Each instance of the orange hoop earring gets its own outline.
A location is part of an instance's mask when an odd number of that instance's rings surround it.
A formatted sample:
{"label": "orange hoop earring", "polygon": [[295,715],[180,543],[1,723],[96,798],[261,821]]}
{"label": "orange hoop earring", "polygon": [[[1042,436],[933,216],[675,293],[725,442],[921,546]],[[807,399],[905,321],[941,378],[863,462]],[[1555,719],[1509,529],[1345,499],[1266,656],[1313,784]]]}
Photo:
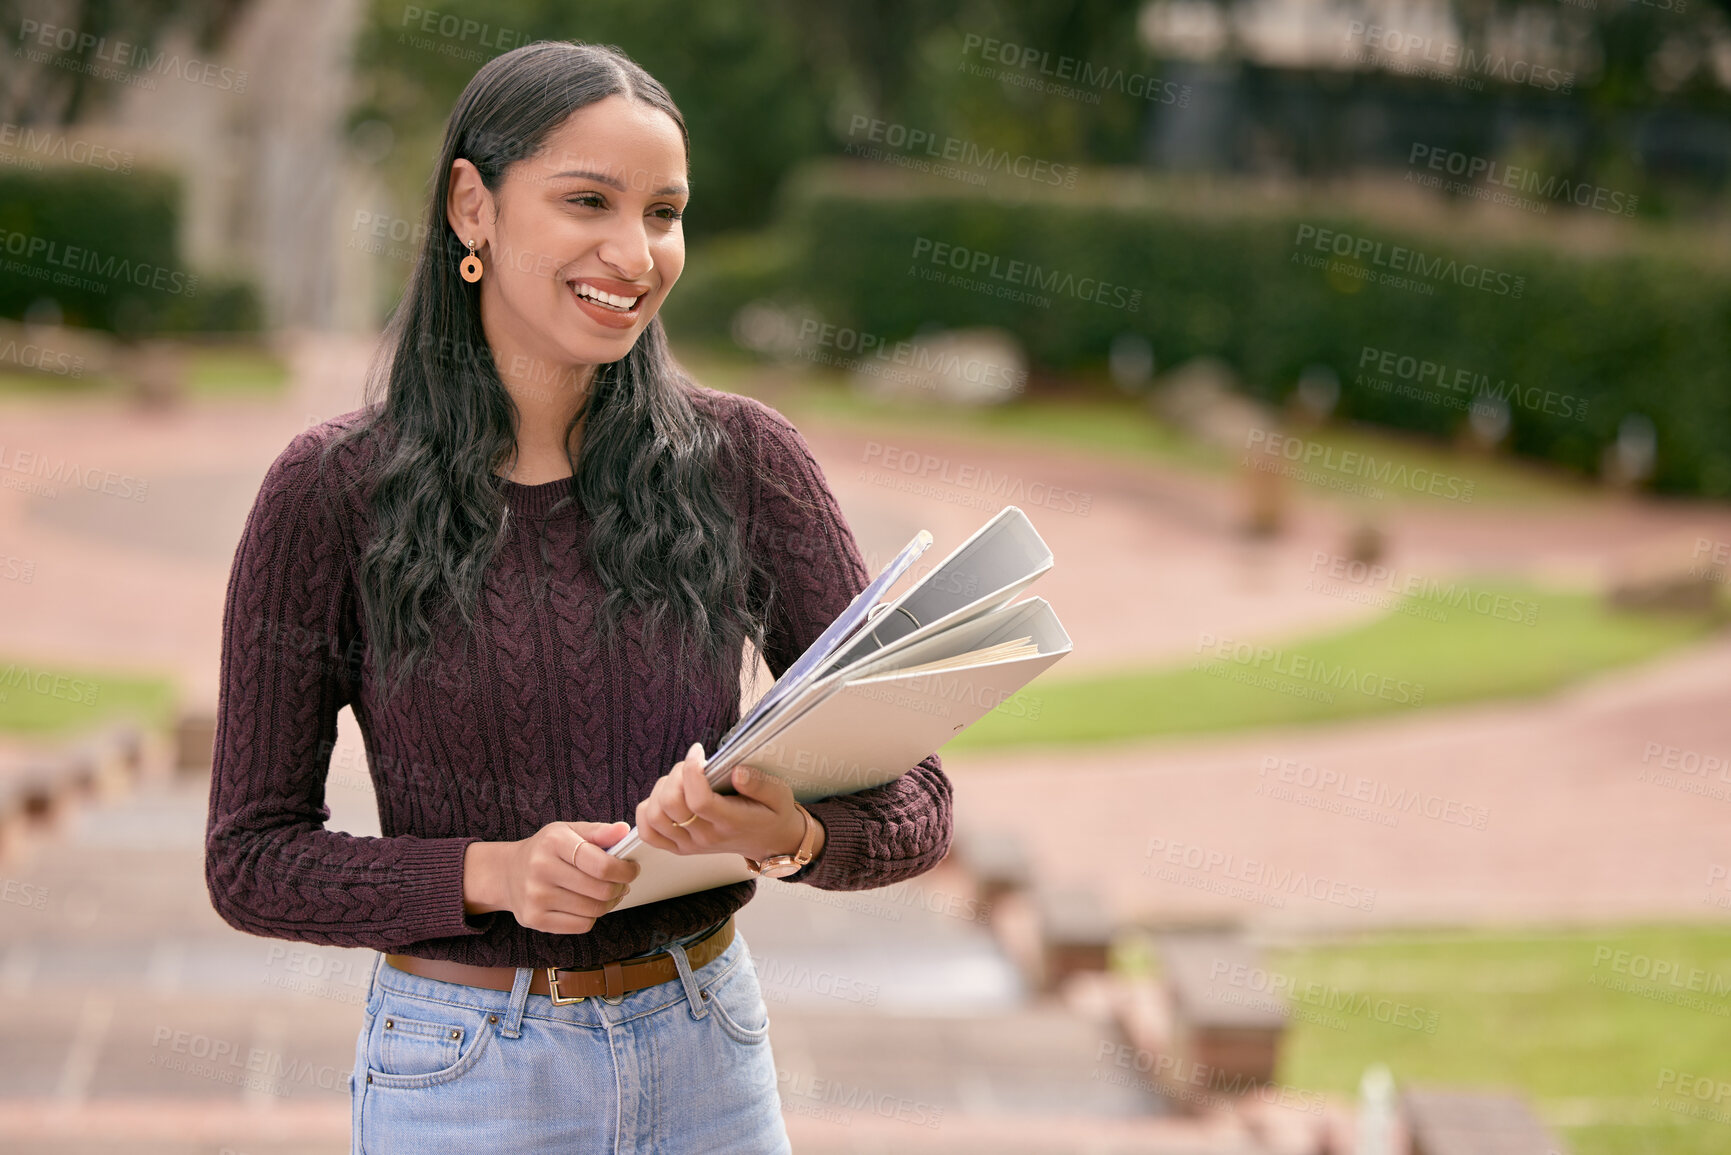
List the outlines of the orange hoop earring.
{"label": "orange hoop earring", "polygon": [[475,254],[475,242],[471,240],[467,242],[470,253],[461,263],[460,270],[462,277],[468,282],[473,283],[480,280],[483,272],[483,267],[481,262]]}

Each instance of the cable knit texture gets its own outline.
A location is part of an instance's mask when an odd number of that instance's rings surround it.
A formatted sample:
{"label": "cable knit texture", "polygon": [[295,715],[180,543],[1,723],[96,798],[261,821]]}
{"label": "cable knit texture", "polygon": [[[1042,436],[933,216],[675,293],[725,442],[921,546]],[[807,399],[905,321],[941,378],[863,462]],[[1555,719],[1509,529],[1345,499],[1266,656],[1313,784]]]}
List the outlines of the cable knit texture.
{"label": "cable knit texture", "polygon": [[[509,512],[506,539],[487,571],[473,632],[448,626],[425,668],[386,703],[367,669],[355,574],[370,515],[361,496],[372,439],[339,448],[322,483],[317,461],[322,444],[363,416],[358,410],[304,431],[274,461],[255,500],[233,562],[225,606],[218,722],[206,841],[206,881],[214,907],[231,926],[256,935],[487,965],[585,967],[649,951],[720,920],[749,901],[758,883],[749,881],[607,914],[585,935],[554,934],[523,928],[506,910],[468,916],[462,903],[464,854],[470,842],[521,840],[554,820],[635,821],[635,807],[695,740],[711,750],[739,717],[738,679],[709,680],[677,668],[669,649],[644,648],[630,612],[620,660],[611,658],[594,631],[601,586],[583,554],[588,522],[568,479],[530,486],[502,480]],[[695,386],[693,402],[716,417],[741,449],[744,467],[721,480],[752,546],[768,556],[777,584],[764,658],[779,677],[869,580],[857,543],[805,440],[779,412],[754,400]],[[892,783],[808,805],[827,830],[822,853],[788,881],[836,891],[882,887],[927,872],[946,854],[952,833],[951,785],[935,753]],[[383,836],[367,837],[326,829],[325,791],[340,709],[351,707],[363,733]],[[771,474],[807,501],[804,507],[761,482]]]}

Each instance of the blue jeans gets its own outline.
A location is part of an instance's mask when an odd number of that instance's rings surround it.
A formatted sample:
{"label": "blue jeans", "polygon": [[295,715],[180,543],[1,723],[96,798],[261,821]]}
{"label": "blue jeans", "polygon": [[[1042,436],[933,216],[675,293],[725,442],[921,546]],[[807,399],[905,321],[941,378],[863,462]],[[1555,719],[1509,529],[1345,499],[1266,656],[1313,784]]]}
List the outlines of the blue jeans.
{"label": "blue jeans", "polygon": [[609,999],[603,996],[564,1006],[527,992],[533,969],[519,967],[512,993],[414,976],[375,959],[352,1079],[352,1155],[433,1155],[445,1151],[630,1155],[792,1155],[782,1118],[765,1004],[753,961],[738,928],[724,953],[694,971],[681,944],[670,945],[680,978]]}

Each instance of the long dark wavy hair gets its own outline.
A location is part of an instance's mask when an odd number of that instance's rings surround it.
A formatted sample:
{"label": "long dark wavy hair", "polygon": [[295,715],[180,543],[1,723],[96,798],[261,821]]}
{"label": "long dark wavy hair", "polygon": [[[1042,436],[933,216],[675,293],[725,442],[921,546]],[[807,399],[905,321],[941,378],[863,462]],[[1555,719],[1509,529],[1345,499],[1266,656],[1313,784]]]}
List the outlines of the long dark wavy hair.
{"label": "long dark wavy hair", "polygon": [[[538,41],[500,55],[479,69],[456,102],[433,175],[425,238],[369,379],[364,417],[326,446],[321,465],[344,443],[371,436],[381,439],[371,478],[372,537],[362,547],[357,579],[374,678],[392,695],[430,654],[438,618],[453,609],[471,630],[484,572],[506,534],[504,484],[496,472],[515,452],[515,403],[502,383],[480,320],[479,285],[463,281],[457,269],[467,249],[447,223],[446,204],[453,161],[465,157],[495,194],[512,162],[534,155],[570,113],[617,93],[663,111],[675,121],[690,153],[685,121],[665,88],[615,46]],[[690,380],[670,355],[661,320],[655,317],[623,360],[597,366],[589,391],[566,433],[566,442],[586,417],[569,495],[591,516],[587,555],[606,592],[597,616],[603,643],[616,645],[626,605],[638,608],[646,645],[666,627],[677,631],[679,661],[701,660],[713,677],[736,672],[745,641],[762,648],[773,584],[757,550],[748,549],[721,489],[722,455],[732,451],[724,429],[693,404]],[[543,573],[554,570],[542,536]]]}

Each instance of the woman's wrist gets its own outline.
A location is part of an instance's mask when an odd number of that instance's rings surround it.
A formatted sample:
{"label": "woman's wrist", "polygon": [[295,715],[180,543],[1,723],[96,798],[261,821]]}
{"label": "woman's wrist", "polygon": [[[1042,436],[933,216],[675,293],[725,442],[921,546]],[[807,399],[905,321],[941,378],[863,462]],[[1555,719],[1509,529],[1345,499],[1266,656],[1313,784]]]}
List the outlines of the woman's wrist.
{"label": "woman's wrist", "polygon": [[811,854],[811,858],[815,860],[822,851],[825,845],[827,832],[822,822],[816,815],[812,813],[811,820],[815,828],[815,832]]}
{"label": "woman's wrist", "polygon": [[[813,834],[811,857],[815,858],[822,849],[826,838],[826,831],[820,819],[806,808],[801,805],[796,812],[808,815]],[[803,844],[806,832],[806,820],[802,815],[797,832],[791,844],[783,853],[790,855],[797,855],[799,848]]]}
{"label": "woman's wrist", "polygon": [[506,876],[504,861],[513,843],[478,841],[470,844],[465,850],[463,884],[463,897],[465,914],[474,915],[507,909],[504,881]]}

